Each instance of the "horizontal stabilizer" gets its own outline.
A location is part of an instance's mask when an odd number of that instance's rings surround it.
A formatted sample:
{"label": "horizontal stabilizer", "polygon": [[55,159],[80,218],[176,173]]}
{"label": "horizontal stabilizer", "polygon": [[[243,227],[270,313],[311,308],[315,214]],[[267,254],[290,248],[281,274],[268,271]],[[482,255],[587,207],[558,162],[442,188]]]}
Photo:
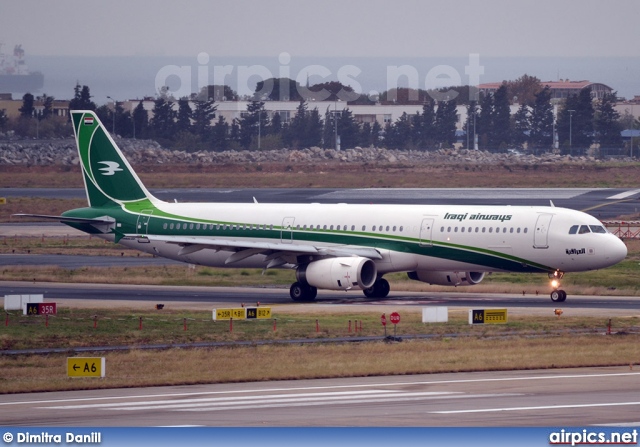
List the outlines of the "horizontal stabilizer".
{"label": "horizontal stabilizer", "polygon": [[112,224],[116,221],[113,219],[108,220],[106,219],[100,219],[82,218],[62,216],[58,216],[35,214],[29,214],[19,213],[17,214],[12,214],[12,216],[19,217],[31,217],[50,220],[54,220],[58,221],[62,223],[81,223],[99,225],[107,225]]}

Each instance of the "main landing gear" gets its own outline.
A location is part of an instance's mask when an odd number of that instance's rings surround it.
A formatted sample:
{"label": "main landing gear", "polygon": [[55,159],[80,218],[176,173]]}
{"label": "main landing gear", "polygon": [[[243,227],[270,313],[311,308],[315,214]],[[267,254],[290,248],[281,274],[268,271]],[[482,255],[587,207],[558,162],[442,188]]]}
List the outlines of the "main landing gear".
{"label": "main landing gear", "polygon": [[307,302],[314,301],[317,295],[317,288],[310,285],[306,283],[296,282],[291,285],[290,290],[290,296],[293,301],[302,302]]}
{"label": "main landing gear", "polygon": [[565,273],[557,270],[553,273],[549,273],[549,277],[551,280],[551,285],[554,289],[550,295],[552,302],[564,302],[567,297],[567,293],[563,290],[560,289],[560,279],[562,279]]}
{"label": "main landing gear", "polygon": [[390,286],[387,280],[383,278],[378,278],[371,287],[363,290],[364,294],[369,298],[385,298],[389,294],[390,290]]}

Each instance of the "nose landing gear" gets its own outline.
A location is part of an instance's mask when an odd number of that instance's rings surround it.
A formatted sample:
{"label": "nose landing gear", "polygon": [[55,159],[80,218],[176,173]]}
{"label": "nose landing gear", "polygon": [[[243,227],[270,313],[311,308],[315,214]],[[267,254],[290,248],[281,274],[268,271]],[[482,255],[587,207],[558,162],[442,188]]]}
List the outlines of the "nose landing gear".
{"label": "nose landing gear", "polygon": [[551,285],[554,289],[550,295],[552,302],[563,302],[567,299],[567,294],[564,290],[560,289],[560,279],[562,279],[564,275],[564,272],[557,270],[554,272],[549,274],[549,278],[551,279]]}

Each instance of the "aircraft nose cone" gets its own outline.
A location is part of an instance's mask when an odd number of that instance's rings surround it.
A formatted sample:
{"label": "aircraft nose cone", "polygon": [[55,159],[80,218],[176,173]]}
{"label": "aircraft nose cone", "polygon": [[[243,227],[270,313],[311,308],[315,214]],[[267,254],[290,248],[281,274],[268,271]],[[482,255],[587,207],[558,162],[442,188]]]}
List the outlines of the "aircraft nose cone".
{"label": "aircraft nose cone", "polygon": [[612,241],[607,250],[609,259],[612,263],[612,265],[621,261],[625,259],[627,255],[628,251],[626,246],[623,241],[618,238],[614,236]]}

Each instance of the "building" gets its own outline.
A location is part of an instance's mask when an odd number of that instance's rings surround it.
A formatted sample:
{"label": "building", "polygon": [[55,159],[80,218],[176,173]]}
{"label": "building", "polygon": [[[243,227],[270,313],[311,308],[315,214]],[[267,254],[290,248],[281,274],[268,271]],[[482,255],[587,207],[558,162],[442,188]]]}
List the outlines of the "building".
{"label": "building", "polygon": [[[0,110],[4,110],[8,118],[16,118],[20,116],[20,109],[23,105],[23,99],[13,99],[11,93],[0,93]],[[55,116],[60,116],[65,117],[69,115],[69,100],[58,100],[54,99],[52,106],[52,114]],[[40,113],[44,110],[44,103],[36,98],[34,99],[34,106],[35,110]]]}
{"label": "building", "polygon": [[[577,94],[584,88],[589,88],[593,99],[601,99],[605,93],[612,93],[614,89],[604,84],[591,82],[586,80],[578,81],[571,81],[565,78],[565,80],[541,82],[542,87],[549,87],[551,91],[551,97],[552,101],[558,101]],[[485,94],[494,93],[502,84],[500,81],[495,83],[485,83],[478,86],[480,92]]]}

